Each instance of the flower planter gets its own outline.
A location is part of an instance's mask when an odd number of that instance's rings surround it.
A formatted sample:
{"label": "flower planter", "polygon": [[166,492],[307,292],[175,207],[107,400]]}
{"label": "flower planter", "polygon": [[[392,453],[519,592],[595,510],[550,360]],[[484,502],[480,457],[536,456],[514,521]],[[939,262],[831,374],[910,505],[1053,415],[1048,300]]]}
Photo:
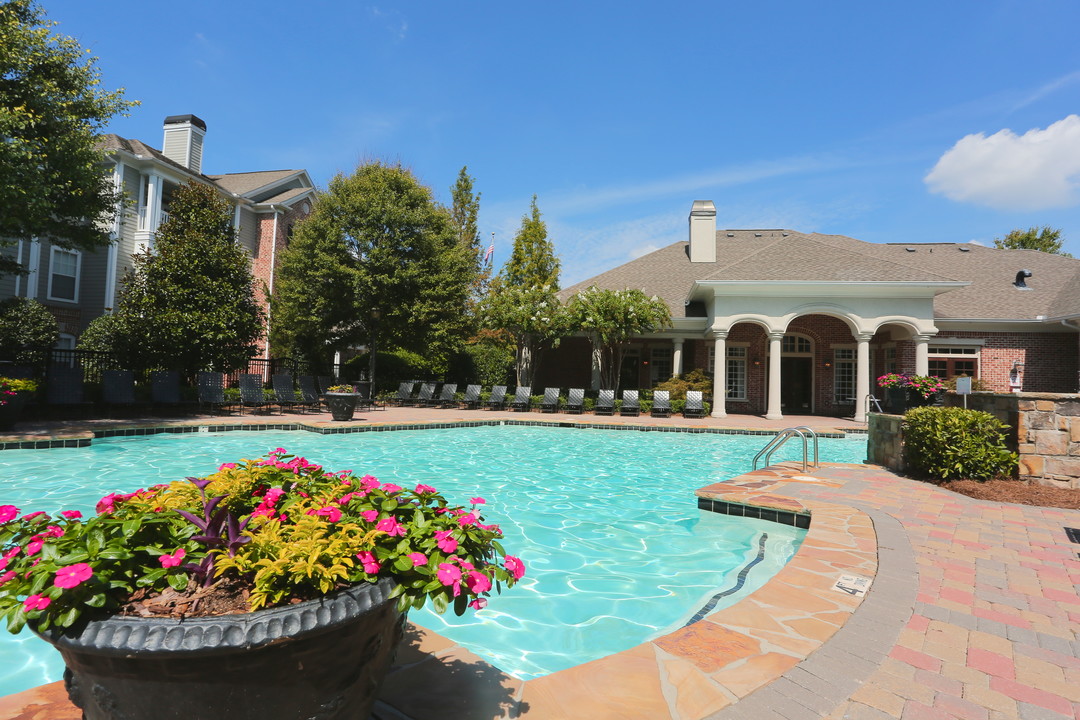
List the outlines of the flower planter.
{"label": "flower planter", "polygon": [[943,405],[944,397],[942,393],[934,393],[927,397],[916,391],[908,389],[907,407],[911,408],[929,406],[938,406]]}
{"label": "flower planter", "polygon": [[0,406],[0,431],[4,431],[11,430],[14,426],[22,417],[22,412],[29,393],[19,392],[14,395],[7,397],[7,402]]}
{"label": "flower planter", "polygon": [[396,600],[388,599],[394,583],[387,578],[375,583],[361,583],[315,600],[243,614],[185,619],[116,617],[92,621],[67,631],[53,627],[38,635],[59,649],[66,663],[65,682],[71,701],[83,710],[85,720],[153,720],[221,717],[233,720],[316,718],[323,720],[367,718],[402,634],[405,616],[396,610]]}
{"label": "flower planter", "polygon": [[357,393],[324,393],[324,397],[331,412],[333,421],[348,421],[353,419],[357,399],[361,396]]}
{"label": "flower planter", "polygon": [[891,387],[886,389],[886,397],[889,412],[893,414],[901,414],[905,413],[908,407],[908,400],[909,394],[907,388],[903,387]]}

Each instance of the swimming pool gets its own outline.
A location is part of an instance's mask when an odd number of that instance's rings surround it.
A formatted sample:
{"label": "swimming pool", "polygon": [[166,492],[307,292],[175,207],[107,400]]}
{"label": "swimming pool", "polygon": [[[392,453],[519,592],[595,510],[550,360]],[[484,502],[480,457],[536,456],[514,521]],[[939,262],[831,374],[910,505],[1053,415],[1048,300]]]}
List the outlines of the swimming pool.
{"label": "swimming pool", "polygon": [[[453,639],[507,672],[525,680],[626,649],[682,625],[717,592],[733,588],[739,571],[757,557],[760,538],[767,533],[765,559],[751,570],[740,593],[727,596],[716,609],[731,604],[763,584],[795,552],[804,532],[787,526],[699,511],[692,491],[749,470],[750,459],[768,438],[753,436],[498,426],[329,435],[282,431],[173,434],[96,440],[89,448],[0,452],[0,504],[14,504],[26,510],[79,509],[88,513],[103,494],[213,471],[220,463],[260,455],[278,445],[335,470],[350,469],[404,485],[426,482],[461,504],[478,494],[486,498],[485,517],[503,526],[507,551],[522,557],[530,569],[524,581],[477,614],[439,616],[427,610],[409,613],[412,621]],[[58,654],[30,635],[11,636],[0,631],[0,696],[60,678],[62,667]],[[822,460],[860,463],[865,456],[865,437],[822,440]]]}

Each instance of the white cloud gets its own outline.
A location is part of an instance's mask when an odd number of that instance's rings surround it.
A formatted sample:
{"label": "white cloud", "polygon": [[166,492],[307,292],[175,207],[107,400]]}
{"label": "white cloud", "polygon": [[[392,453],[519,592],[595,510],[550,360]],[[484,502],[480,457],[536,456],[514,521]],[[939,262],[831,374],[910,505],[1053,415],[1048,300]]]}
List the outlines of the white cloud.
{"label": "white cloud", "polygon": [[965,136],[943,155],[924,179],[931,192],[941,194],[952,200],[1010,210],[1036,210],[1080,204],[1080,116],[1070,115],[1044,129],[1032,129],[1020,137],[1007,128],[989,136],[979,133]]}

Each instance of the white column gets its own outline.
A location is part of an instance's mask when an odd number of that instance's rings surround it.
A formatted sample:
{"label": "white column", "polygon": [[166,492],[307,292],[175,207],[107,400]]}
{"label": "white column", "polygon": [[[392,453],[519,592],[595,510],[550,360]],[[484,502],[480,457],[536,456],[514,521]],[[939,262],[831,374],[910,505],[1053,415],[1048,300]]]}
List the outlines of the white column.
{"label": "white column", "polygon": [[595,391],[600,389],[601,369],[601,359],[599,353],[593,348],[590,349],[591,369],[591,389]]}
{"label": "white column", "polygon": [[713,399],[711,417],[723,418],[727,416],[726,409],[726,342],[727,332],[714,332],[714,366],[713,370],[714,378]]}
{"label": "white column", "polygon": [[768,392],[766,419],[776,420],[784,418],[781,409],[781,360],[783,332],[771,332],[768,334],[769,346]]}
{"label": "white column", "polygon": [[927,335],[915,335],[913,338],[915,342],[915,375],[928,375],[928,368],[929,364],[928,355],[928,343],[931,336]]}
{"label": "white column", "polygon": [[36,237],[31,239],[29,250],[29,255],[27,279],[27,289],[25,297],[32,299],[36,299],[39,291],[39,279],[41,246],[40,241]]}
{"label": "white column", "polygon": [[672,341],[673,346],[672,361],[672,373],[673,377],[683,373],[683,352],[684,340],[680,338]]}
{"label": "white column", "polygon": [[866,422],[866,415],[867,397],[870,393],[870,370],[869,341],[873,335],[865,333],[861,333],[856,336],[857,342],[856,375],[856,393],[854,418],[855,422]]}

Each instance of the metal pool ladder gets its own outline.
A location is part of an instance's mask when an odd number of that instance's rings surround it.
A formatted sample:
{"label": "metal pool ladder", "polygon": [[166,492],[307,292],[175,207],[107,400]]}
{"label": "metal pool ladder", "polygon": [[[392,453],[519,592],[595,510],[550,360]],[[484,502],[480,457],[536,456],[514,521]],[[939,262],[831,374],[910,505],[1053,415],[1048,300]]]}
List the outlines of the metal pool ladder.
{"label": "metal pool ladder", "polygon": [[757,469],[759,460],[764,454],[764,466],[768,466],[772,455],[791,438],[796,436],[801,439],[803,452],[802,465],[802,472],[808,472],[808,437],[813,439],[813,467],[819,467],[819,456],[818,437],[814,430],[806,425],[786,428],[775,435],[755,456],[753,460],[753,470]]}

